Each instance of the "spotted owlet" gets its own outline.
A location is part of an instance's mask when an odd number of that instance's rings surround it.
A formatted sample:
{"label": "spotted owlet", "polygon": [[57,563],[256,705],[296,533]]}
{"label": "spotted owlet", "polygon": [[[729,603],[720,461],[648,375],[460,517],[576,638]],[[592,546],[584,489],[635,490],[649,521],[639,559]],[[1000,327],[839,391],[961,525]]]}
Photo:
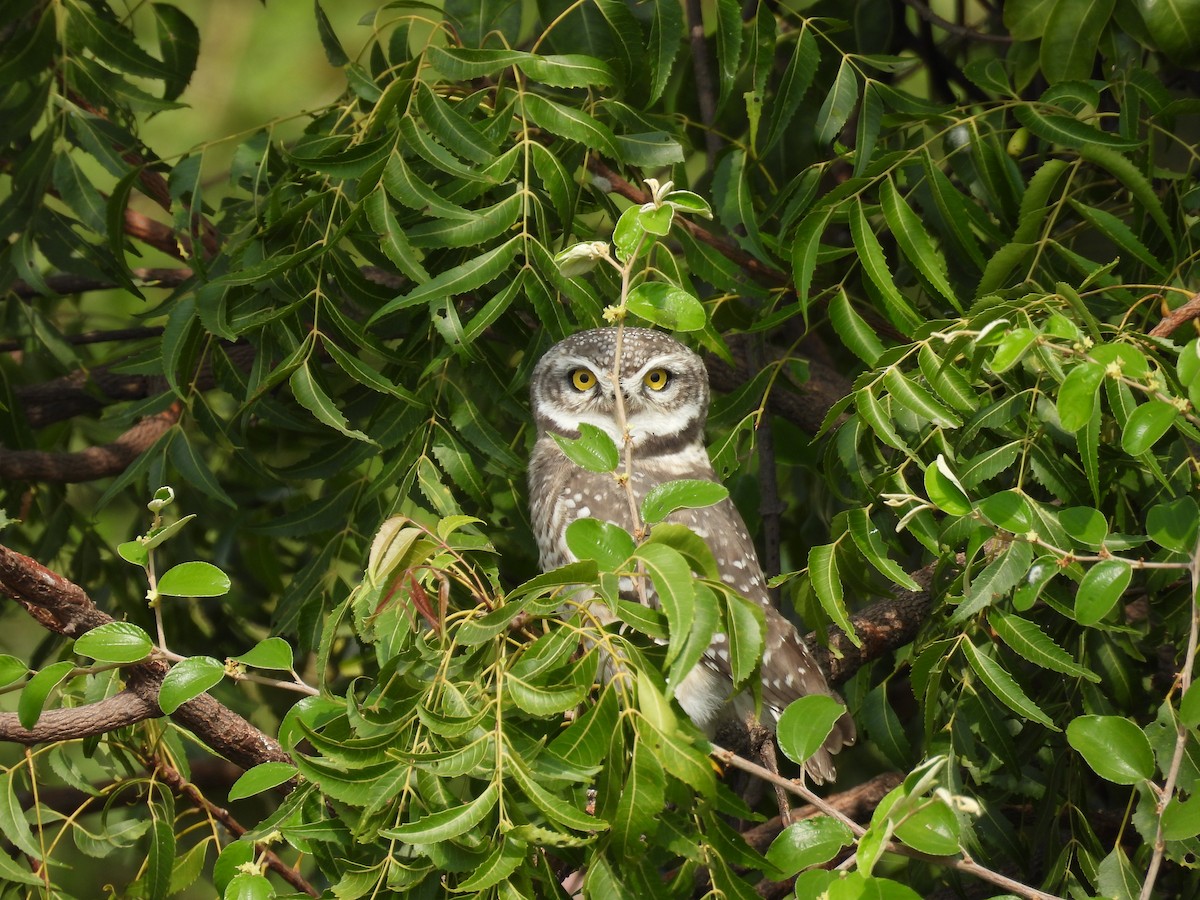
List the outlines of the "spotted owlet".
{"label": "spotted owlet", "polygon": [[[627,493],[612,473],[590,472],[569,460],[551,436],[578,437],[581,422],[606,431],[619,448],[624,446],[624,435],[618,425],[612,374],[617,342],[616,327],[581,332],[555,345],[538,362],[531,380],[532,411],[536,421],[537,438],[530,462],[531,515],[544,571],[575,560],[565,541],[566,527],[577,518],[591,517],[633,530]],[[649,490],[662,483],[679,479],[718,481],[705,449],[704,432],[709,399],[708,372],[699,356],[668,335],[646,329],[624,328],[619,381],[632,450],[632,486],[638,507]],[[744,522],[728,497],[713,506],[674,511],[667,520],[690,527],[711,548],[724,583],[763,608],[766,626],[762,664],[762,725],[772,732],[781,713],[792,700],[811,693],[835,695],[796,628],[776,610],[766,589],[765,578]],[[754,710],[752,693],[744,690],[734,697],[726,635],[718,633],[700,663],[677,687],[675,695],[685,712],[707,735],[751,720]],[[845,714],[805,769],[817,783],[836,776],[831,755],[855,740],[854,722]]]}

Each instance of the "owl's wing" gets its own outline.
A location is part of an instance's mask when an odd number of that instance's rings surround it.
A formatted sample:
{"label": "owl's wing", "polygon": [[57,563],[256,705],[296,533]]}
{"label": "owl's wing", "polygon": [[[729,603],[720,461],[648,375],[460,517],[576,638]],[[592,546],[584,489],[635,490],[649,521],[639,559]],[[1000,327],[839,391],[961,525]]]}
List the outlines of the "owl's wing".
{"label": "owl's wing", "polygon": [[[744,522],[731,500],[725,498],[721,503],[699,510],[681,510],[671,515],[671,520],[688,526],[706,541],[715,558],[722,581],[763,609],[766,625],[761,673],[764,723],[772,729],[785,708],[794,700],[810,694],[825,694],[841,700],[829,686],[823,672],[794,625],[777,610],[767,590],[766,579]],[[834,778],[831,755],[854,742],[856,735],[853,719],[847,714],[841,717],[822,747],[805,766],[816,781]],[[706,655],[704,663],[732,679],[727,648],[719,641]]]}

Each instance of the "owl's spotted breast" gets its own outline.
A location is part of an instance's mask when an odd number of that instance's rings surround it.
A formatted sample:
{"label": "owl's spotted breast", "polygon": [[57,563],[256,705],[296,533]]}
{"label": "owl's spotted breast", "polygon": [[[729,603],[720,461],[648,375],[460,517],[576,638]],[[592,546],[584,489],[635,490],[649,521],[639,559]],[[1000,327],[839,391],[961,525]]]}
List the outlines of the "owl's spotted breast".
{"label": "owl's spotted breast", "polygon": [[[575,519],[591,517],[634,531],[626,490],[611,473],[591,473],[568,460],[551,435],[578,436],[580,422],[601,427],[622,447],[625,437],[616,417],[616,391],[620,389],[633,455],[631,486],[638,506],[654,486],[678,479],[717,481],[704,445],[704,428],[709,398],[707,372],[699,356],[669,336],[644,329],[625,329],[618,385],[612,379],[617,329],[598,329],[570,337],[550,349],[535,367],[530,390],[538,433],[529,468],[531,514],[543,569],[548,570],[575,560],[565,542],[566,529]],[[834,695],[795,627],[774,608],[748,529],[729,498],[710,507],[674,511],[667,520],[688,526],[710,546],[723,583],[763,608],[766,624],[762,668],[763,724],[772,729],[783,709],[794,699],[814,692]],[[727,637],[718,633],[701,661],[675,691],[680,704],[698,726],[711,734],[726,721],[748,722],[755,715],[752,695],[745,690],[734,697]],[[821,750],[805,765],[815,781],[835,777],[830,755],[854,740],[854,724],[848,715],[840,721]]]}

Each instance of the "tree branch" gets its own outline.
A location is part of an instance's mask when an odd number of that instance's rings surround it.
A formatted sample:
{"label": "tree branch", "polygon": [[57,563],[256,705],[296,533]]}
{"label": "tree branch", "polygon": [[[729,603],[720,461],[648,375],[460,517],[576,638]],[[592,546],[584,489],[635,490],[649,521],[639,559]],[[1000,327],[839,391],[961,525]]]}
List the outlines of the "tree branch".
{"label": "tree branch", "polygon": [[[46,629],[73,639],[101,625],[114,621],[111,616],[97,608],[82,588],[30,558],[0,544],[0,594],[18,603]],[[192,731],[199,741],[244,769],[268,761],[290,762],[290,757],[277,742],[207,694],[203,694],[182,706],[170,716],[175,723]],[[127,689],[144,703],[153,705],[154,716],[162,715],[157,704],[158,692],[169,668],[161,660],[152,659],[128,667],[125,671]],[[59,712],[79,713],[78,709]],[[67,739],[56,735],[55,740]]]}
{"label": "tree branch", "polygon": [[914,579],[923,589],[919,591],[897,590],[892,597],[874,604],[851,617],[853,628],[862,643],[861,647],[855,646],[845,632],[835,626],[829,629],[827,646],[822,646],[815,631],[804,638],[834,686],[846,681],[865,664],[911,642],[916,636],[927,615],[932,603],[930,587],[936,564],[932,563],[912,575]]}
{"label": "tree branch", "polygon": [[[114,282],[67,273],[56,273],[44,277],[45,284],[57,295],[75,295],[93,291],[117,289],[121,286]],[[136,268],[131,270],[134,279],[149,286],[166,287],[174,287],[184,283],[193,276],[193,269],[186,267],[176,268]],[[44,296],[38,289],[18,279],[8,290],[19,298],[28,299]],[[11,349],[20,349],[18,344]],[[11,348],[4,346],[5,351]]]}
{"label": "tree branch", "polygon": [[112,443],[75,452],[57,452],[0,449],[0,479],[16,481],[34,481],[64,483],[76,483],[94,480],[123,472],[137,457],[178,421],[182,410],[181,402],[176,401],[168,409],[139,421]]}
{"label": "tree branch", "polygon": [[127,689],[113,696],[86,706],[44,711],[33,729],[24,729],[15,713],[0,713],[0,740],[27,745],[84,738],[104,733],[162,715],[157,704],[131,690]]}
{"label": "tree branch", "polygon": [[901,0],[908,6],[914,10],[922,20],[936,26],[949,33],[969,40],[992,43],[1009,44],[1013,43],[1013,38],[1006,34],[993,34],[977,30],[948,20],[939,15],[921,0]]}
{"label": "tree branch", "polygon": [[1188,301],[1178,308],[1170,312],[1157,324],[1150,331],[1148,335],[1158,337],[1167,337],[1175,330],[1187,322],[1200,318],[1200,293],[1196,293]]}

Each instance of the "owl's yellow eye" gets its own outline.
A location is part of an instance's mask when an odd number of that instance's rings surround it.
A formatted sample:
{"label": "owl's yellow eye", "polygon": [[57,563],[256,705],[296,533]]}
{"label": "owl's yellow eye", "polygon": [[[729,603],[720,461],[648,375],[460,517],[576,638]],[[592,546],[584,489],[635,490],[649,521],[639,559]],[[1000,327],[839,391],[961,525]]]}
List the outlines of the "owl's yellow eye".
{"label": "owl's yellow eye", "polygon": [[646,373],[643,379],[643,383],[652,390],[657,391],[661,391],[666,387],[670,380],[670,373],[666,370],[662,368],[655,368]]}
{"label": "owl's yellow eye", "polygon": [[593,372],[585,368],[575,368],[570,374],[570,381],[572,386],[577,390],[583,392],[591,390],[596,384],[596,377]]}

